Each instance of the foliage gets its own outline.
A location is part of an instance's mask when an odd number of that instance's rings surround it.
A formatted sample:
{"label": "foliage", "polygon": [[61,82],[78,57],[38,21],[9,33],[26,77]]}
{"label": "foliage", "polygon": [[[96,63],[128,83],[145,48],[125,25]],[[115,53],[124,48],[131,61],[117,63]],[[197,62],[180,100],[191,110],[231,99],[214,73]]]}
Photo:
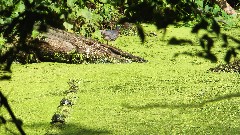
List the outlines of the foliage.
{"label": "foliage", "polygon": [[87,37],[91,37],[93,35],[90,35],[100,28],[104,29],[109,27],[113,28],[117,21],[121,16],[118,12],[118,10],[110,4],[106,3],[94,2],[87,2],[81,6],[76,1],[74,2],[70,2],[69,7],[71,8],[71,12],[67,17],[65,23],[64,21],[66,29],[75,31]]}
{"label": "foliage", "polygon": [[209,18],[210,17],[215,19],[219,24],[220,25],[225,29],[230,29],[235,26],[237,25],[235,21],[237,20],[233,19],[237,16],[235,15],[229,15],[224,11],[217,5],[211,2],[205,3],[203,2],[205,1],[197,0],[195,1],[198,6],[198,10],[200,13],[198,17],[198,19],[201,19],[202,16]]}
{"label": "foliage", "polygon": [[0,40],[0,53],[1,55],[4,47],[5,40],[1,35]]}
{"label": "foliage", "polygon": [[[111,3],[107,3],[90,1],[83,1],[67,0],[67,2],[61,1],[46,0],[42,1],[30,1],[26,0],[8,1],[4,0],[1,4],[1,8],[0,12],[4,15],[0,17],[0,28],[4,38],[6,38],[6,43],[14,43],[15,45],[9,49],[6,53],[2,54],[0,61],[2,64],[6,62],[5,70],[9,71],[11,63],[16,59],[16,56],[20,51],[25,52],[29,55],[31,48],[27,47],[26,44],[29,35],[35,31],[46,31],[46,25],[50,25],[50,26],[77,32],[87,37],[92,36],[92,33],[101,28],[106,28],[111,27],[112,29],[116,22],[121,16],[116,9]],[[36,24],[39,27],[35,27]],[[32,36],[35,37],[36,34]]]}

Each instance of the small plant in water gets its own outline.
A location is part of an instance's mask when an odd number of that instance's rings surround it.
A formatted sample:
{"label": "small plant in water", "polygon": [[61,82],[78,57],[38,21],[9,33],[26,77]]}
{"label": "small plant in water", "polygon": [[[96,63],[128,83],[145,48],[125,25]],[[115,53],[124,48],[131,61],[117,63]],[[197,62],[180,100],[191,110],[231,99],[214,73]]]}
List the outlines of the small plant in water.
{"label": "small plant in water", "polygon": [[79,88],[78,85],[79,81],[78,80],[70,79],[68,83],[69,87],[69,91],[68,89],[65,93],[66,94],[64,98],[60,101],[60,105],[57,108],[57,110],[52,117],[51,122],[52,125],[57,125],[55,126],[59,127],[59,123],[61,128],[61,125],[65,124],[66,120],[66,119],[69,115],[72,105],[74,105],[74,102],[75,104],[77,98],[76,94]]}

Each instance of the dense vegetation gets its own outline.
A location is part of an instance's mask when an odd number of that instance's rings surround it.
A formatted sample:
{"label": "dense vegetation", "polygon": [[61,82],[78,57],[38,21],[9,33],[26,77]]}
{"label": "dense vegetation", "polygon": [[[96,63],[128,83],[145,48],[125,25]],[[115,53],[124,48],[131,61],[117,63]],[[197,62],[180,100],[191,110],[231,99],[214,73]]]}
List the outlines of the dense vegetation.
{"label": "dense vegetation", "polygon": [[[87,37],[100,38],[99,34],[95,33],[100,29],[114,29],[117,23],[124,24],[125,22],[137,24],[136,25],[138,33],[144,43],[145,36],[144,31],[141,26],[141,23],[151,23],[156,25],[158,29],[164,29],[171,25],[178,25],[183,21],[185,25],[194,26],[192,32],[193,33],[197,33],[201,30],[206,30],[206,34],[199,38],[200,44],[203,48],[203,51],[198,54],[200,56],[209,59],[214,62],[218,60],[211,50],[214,45],[214,42],[211,38],[211,34],[214,33],[220,38],[224,39],[225,43],[223,47],[229,49],[226,54],[225,61],[228,62],[232,56],[236,57],[237,53],[238,47],[228,45],[228,40],[233,40],[239,44],[239,40],[229,35],[221,34],[221,26],[218,22],[223,23],[224,27],[232,27],[238,25],[230,18],[233,18],[220,9],[219,6],[207,1],[202,1],[198,0],[194,1],[185,0],[176,2],[171,0],[163,1],[153,1],[149,0],[137,1],[124,1],[120,0],[114,1],[82,1],[70,0],[64,1],[46,0],[42,1],[14,0],[8,1],[4,0],[0,3],[1,7],[1,14],[2,14],[0,22],[2,37],[1,42],[4,43],[4,38],[6,43],[16,43],[15,49],[9,49],[8,53],[2,56],[1,63],[8,61],[8,68],[16,56],[15,56],[20,50],[29,53],[30,48],[26,45],[28,33],[29,34],[33,33],[32,37],[36,36],[36,30],[40,31],[44,31],[47,25],[75,32]],[[238,2],[233,4],[237,6]],[[176,41],[184,41],[180,39]],[[1,49],[5,46],[1,45]],[[12,58],[8,58],[10,54]]]}
{"label": "dense vegetation", "polygon": [[[156,1],[150,0],[115,0],[111,1],[99,0],[68,0],[64,1],[58,0],[1,0],[0,5],[0,47],[1,89],[4,93],[8,93],[12,89],[18,88],[8,98],[13,107],[20,119],[14,118],[13,121],[21,132],[22,119],[28,126],[23,126],[29,134],[59,133],[63,134],[82,133],[90,134],[133,133],[191,133],[222,133],[236,133],[239,129],[238,124],[239,100],[234,98],[239,96],[238,74],[217,74],[205,71],[215,64],[196,57],[200,57],[215,62],[223,63],[222,59],[227,63],[236,58],[240,49],[239,30],[239,17],[227,15],[221,8],[210,1],[190,0],[177,1],[173,0]],[[46,31],[47,26],[63,29],[94,39],[102,41],[99,29],[115,29],[116,25],[121,25],[125,28],[122,32],[122,37],[116,42],[115,46],[128,50],[133,53],[145,57],[150,62],[139,66],[138,64],[106,65],[65,65],[53,63],[45,63],[28,65],[22,66],[14,62],[19,51],[29,53],[31,48],[27,46],[28,40],[37,36],[39,32]],[[80,87],[81,92],[77,95],[80,99],[80,106],[75,106],[75,112],[71,115],[75,121],[68,117],[70,122],[66,128],[44,130],[48,129],[48,122],[53,112],[49,103],[57,104],[59,96],[63,96],[66,81],[72,78],[81,79],[84,86]],[[5,124],[2,131],[6,133],[16,132],[11,124],[10,119],[4,109],[0,119],[0,124]],[[0,98],[0,106],[6,106],[6,98]],[[229,1],[235,8],[239,8],[239,2]],[[43,98],[43,102],[35,101],[39,96]],[[215,114],[210,112],[216,112],[220,116],[215,119]],[[192,34],[183,34],[186,29]],[[232,125],[228,127],[224,126],[231,121]],[[43,83],[44,87],[40,87],[38,83]],[[136,37],[135,32],[137,32],[140,40]],[[154,127],[161,130],[156,130],[149,127]],[[155,28],[147,24],[154,24]],[[88,113],[95,110],[95,114]],[[213,127],[216,123],[220,127]],[[29,110],[27,115],[24,110]],[[226,112],[226,114],[219,113],[222,111]],[[37,131],[31,130],[38,127]],[[231,99],[229,102],[223,99]],[[115,119],[119,114],[119,120]],[[200,124],[196,125],[196,119]],[[204,120],[209,118],[210,122]],[[165,130],[171,128],[170,132]],[[44,78],[50,74],[49,78]],[[26,82],[29,87],[25,87]],[[55,81],[56,85],[52,85]]]}

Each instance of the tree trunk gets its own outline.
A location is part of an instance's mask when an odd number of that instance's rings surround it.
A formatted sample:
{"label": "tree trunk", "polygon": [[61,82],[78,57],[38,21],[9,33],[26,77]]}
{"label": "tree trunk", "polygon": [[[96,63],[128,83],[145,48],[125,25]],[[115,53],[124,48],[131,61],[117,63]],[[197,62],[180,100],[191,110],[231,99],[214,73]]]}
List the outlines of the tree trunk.
{"label": "tree trunk", "polygon": [[19,60],[25,62],[33,61],[31,58],[38,59],[34,61],[50,61],[54,62],[75,63],[81,63],[85,62],[90,63],[119,63],[142,62],[148,62],[142,58],[123,51],[115,47],[101,43],[95,40],[91,39],[72,33],[67,32],[63,30],[52,28],[48,28],[47,32],[42,33],[39,37],[33,40],[30,40],[29,45],[30,48],[33,48],[31,52],[35,55],[30,58],[28,54],[20,54]]}
{"label": "tree trunk", "polygon": [[237,14],[237,12],[232,8],[230,4],[228,4],[227,0],[215,0],[215,3],[219,5],[219,7],[221,7],[226,13],[230,15]]}

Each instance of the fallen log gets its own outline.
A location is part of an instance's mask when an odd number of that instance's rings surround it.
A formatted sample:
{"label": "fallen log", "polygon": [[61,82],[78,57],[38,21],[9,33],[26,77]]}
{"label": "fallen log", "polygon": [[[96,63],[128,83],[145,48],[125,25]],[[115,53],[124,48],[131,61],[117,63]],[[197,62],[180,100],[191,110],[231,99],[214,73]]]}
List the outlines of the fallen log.
{"label": "fallen log", "polygon": [[92,63],[127,63],[136,62],[143,63],[148,61],[138,56],[135,56],[127,52],[122,51],[122,50],[117,48],[86,37],[82,36],[72,33],[66,32],[66,31],[54,28],[48,28],[46,32],[41,33],[38,37],[32,40],[28,43],[30,48],[34,48],[30,51],[32,55],[23,53],[23,54],[19,53],[18,58],[19,61],[26,62],[43,62],[48,61],[53,62],[76,63],[85,63],[83,62]]}

